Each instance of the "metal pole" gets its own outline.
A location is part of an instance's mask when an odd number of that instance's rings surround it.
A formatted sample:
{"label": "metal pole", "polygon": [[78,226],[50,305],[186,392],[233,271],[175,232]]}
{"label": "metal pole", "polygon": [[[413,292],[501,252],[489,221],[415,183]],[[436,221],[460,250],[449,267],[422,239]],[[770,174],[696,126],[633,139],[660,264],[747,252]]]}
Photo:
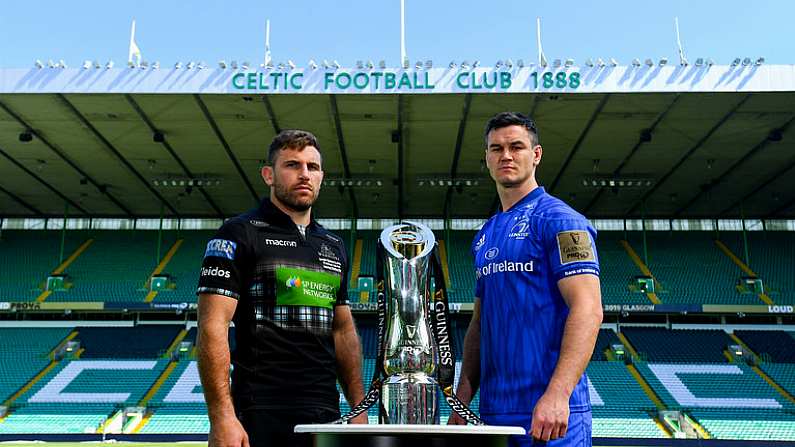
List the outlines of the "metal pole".
{"label": "metal pole", "polygon": [[644,262],[647,266],[649,265],[648,256],[647,237],[646,233],[645,214],[645,199],[642,203],[641,214],[642,229],[643,249]]}
{"label": "metal pole", "polygon": [[746,265],[750,267],[750,262],[749,249],[746,228],[743,203],[741,201],[740,205],[740,209],[742,228],[743,243],[744,253],[744,260]]}
{"label": "metal pole", "polygon": [[60,265],[64,260],[65,240],[67,223],[67,219],[69,207],[68,201],[65,205],[63,220],[62,229],[61,241],[60,246],[59,260],[58,264]]}
{"label": "metal pole", "polygon": [[160,262],[161,256],[162,235],[163,229],[164,207],[164,204],[161,202],[159,225],[157,244],[156,258],[155,265],[158,265]]}

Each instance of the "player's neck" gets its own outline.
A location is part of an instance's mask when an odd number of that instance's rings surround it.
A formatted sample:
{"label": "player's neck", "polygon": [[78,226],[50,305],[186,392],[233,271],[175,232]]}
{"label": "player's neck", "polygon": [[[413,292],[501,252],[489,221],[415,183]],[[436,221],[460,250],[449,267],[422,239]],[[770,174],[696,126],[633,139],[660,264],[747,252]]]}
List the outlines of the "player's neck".
{"label": "player's neck", "polygon": [[308,226],[311,221],[311,207],[304,211],[298,211],[291,208],[286,205],[273,195],[271,195],[270,199],[273,204],[279,209],[290,217],[293,222],[297,225]]}
{"label": "player's neck", "polygon": [[533,177],[528,182],[512,187],[505,187],[498,185],[497,190],[500,200],[503,212],[508,210],[539,186],[537,182]]}

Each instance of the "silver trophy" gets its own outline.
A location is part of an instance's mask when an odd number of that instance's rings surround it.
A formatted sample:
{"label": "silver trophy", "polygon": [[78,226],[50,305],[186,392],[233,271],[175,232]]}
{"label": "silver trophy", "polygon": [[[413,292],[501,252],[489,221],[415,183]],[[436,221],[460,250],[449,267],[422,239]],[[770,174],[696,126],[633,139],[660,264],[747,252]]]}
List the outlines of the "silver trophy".
{"label": "silver trophy", "polygon": [[411,221],[385,228],[379,237],[384,250],[384,286],[386,301],[386,324],[384,342],[384,369],[387,376],[382,385],[382,402],[385,413],[383,424],[439,424],[438,383],[433,377],[437,367],[438,351],[431,327],[431,298],[429,275],[429,263],[435,247],[435,237],[428,227]]}

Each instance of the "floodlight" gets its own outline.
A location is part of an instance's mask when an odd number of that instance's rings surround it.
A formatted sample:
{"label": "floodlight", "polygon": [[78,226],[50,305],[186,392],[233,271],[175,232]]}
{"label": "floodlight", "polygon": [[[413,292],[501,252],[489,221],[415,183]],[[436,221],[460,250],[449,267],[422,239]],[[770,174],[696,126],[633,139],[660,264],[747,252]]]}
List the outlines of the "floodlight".
{"label": "floodlight", "polygon": [[751,59],[747,57],[743,59],[742,64],[743,66],[747,66],[751,64]]}
{"label": "floodlight", "polygon": [[585,65],[589,67],[593,67],[594,65],[594,61],[593,63],[592,59],[588,58],[585,62]]}
{"label": "floodlight", "polygon": [[756,66],[760,66],[761,65],[765,62],[765,58],[764,57],[760,57],[756,60],[755,64]]}
{"label": "floodlight", "polygon": [[455,61],[451,61],[448,66],[451,69],[455,68],[457,65]]}
{"label": "floodlight", "polygon": [[602,58],[598,58],[597,60],[597,64],[599,67],[603,67],[607,64],[605,62]]}
{"label": "floodlight", "polygon": [[616,59],[611,57],[610,60],[610,65],[614,67],[619,65],[617,60]]}
{"label": "floodlight", "polygon": [[668,60],[666,57],[661,57],[659,60],[659,66],[665,66],[667,64]]}
{"label": "floodlight", "polygon": [[654,64],[651,58],[646,58],[644,62],[645,65],[649,67],[652,67]]}
{"label": "floodlight", "polygon": [[92,64],[93,63],[89,60],[85,60],[82,66],[83,69],[87,69],[91,68]]}
{"label": "floodlight", "polygon": [[737,66],[741,63],[741,59],[740,58],[736,58],[732,61],[731,66],[733,67]]}
{"label": "floodlight", "polygon": [[176,62],[174,66],[175,69],[178,69],[182,68],[182,63],[180,62]]}
{"label": "floodlight", "polygon": [[634,58],[631,63],[632,63],[632,66],[637,67],[639,67],[641,64],[640,60],[638,58]]}
{"label": "floodlight", "polygon": [[309,67],[313,70],[316,70],[318,67],[317,63],[314,60],[310,59],[308,63]]}
{"label": "floodlight", "polygon": [[36,67],[40,69],[44,67],[44,65],[41,61],[37,59],[34,64]]}
{"label": "floodlight", "polygon": [[114,65],[114,62],[111,60],[107,62],[105,66],[105,69],[112,69]]}
{"label": "floodlight", "polygon": [[189,61],[186,66],[187,69],[193,69],[195,67],[195,63],[193,61]]}

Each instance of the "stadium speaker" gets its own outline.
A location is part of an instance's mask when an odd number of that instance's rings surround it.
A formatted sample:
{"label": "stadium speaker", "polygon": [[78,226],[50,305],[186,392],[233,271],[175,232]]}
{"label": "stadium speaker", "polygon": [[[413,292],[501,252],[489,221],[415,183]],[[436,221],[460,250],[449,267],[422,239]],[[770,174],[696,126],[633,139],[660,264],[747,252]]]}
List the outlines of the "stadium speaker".
{"label": "stadium speaker", "polygon": [[155,131],[153,135],[153,141],[156,143],[161,143],[165,142],[165,138],[164,134],[158,131]]}
{"label": "stadium speaker", "polygon": [[32,141],[33,137],[33,133],[27,130],[19,134],[19,141],[25,143]]}

